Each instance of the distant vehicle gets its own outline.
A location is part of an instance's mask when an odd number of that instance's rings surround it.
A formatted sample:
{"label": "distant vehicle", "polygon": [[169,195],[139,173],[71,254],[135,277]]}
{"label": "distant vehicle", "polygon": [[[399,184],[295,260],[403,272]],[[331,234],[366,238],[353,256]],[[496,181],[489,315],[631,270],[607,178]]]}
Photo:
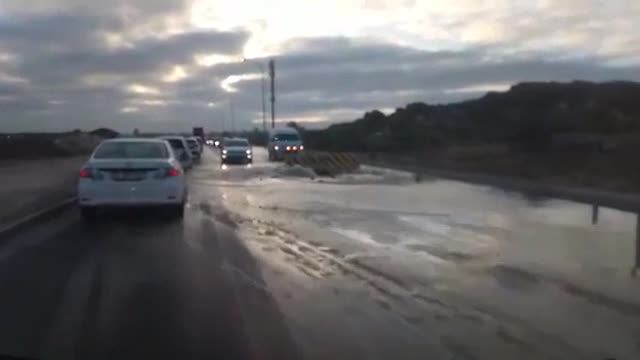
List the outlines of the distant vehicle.
{"label": "distant vehicle", "polygon": [[186,139],[187,145],[191,154],[194,159],[199,160],[201,156],[202,151],[202,147],[198,141],[196,137],[191,137]]}
{"label": "distant vehicle", "polygon": [[217,138],[213,140],[214,146],[218,148],[221,148],[222,142],[222,140],[218,138]]}
{"label": "distant vehicle", "polygon": [[193,130],[192,135],[199,138],[204,139],[205,135],[204,128],[202,127],[194,127]]}
{"label": "distant vehicle", "polygon": [[84,167],[80,170],[78,188],[78,199],[83,219],[91,220],[96,217],[98,209],[102,207],[147,206],[160,206],[169,208],[175,216],[182,218],[187,197],[187,187],[183,169],[180,163],[168,142],[160,139],[126,138],[105,140],[96,149]]}
{"label": "distant vehicle", "polygon": [[191,169],[193,165],[193,157],[187,143],[185,138],[181,136],[166,136],[160,138],[169,142],[176,156],[181,163],[182,167],[186,170]]}
{"label": "distant vehicle", "polygon": [[225,138],[223,141],[221,151],[221,161],[223,164],[230,163],[253,163],[253,154],[251,146],[247,139],[243,138]]}
{"label": "distant vehicle", "polygon": [[281,128],[274,128],[269,133],[268,150],[270,162],[283,159],[285,154],[297,153],[304,150],[304,146],[301,137],[296,129],[288,127]]}

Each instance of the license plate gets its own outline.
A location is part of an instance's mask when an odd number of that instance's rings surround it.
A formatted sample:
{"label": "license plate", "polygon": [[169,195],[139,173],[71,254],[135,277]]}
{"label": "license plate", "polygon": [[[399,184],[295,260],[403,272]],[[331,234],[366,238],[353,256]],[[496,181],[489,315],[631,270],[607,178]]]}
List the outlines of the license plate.
{"label": "license plate", "polygon": [[117,181],[134,181],[141,180],[144,178],[145,174],[144,172],[116,172],[112,174],[112,178]]}

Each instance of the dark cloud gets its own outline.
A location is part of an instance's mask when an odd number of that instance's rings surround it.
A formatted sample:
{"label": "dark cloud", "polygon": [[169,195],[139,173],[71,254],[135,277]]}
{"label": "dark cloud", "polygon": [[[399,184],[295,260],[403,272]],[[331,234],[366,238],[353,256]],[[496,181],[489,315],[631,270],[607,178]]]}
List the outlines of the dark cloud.
{"label": "dark cloud", "polygon": [[639,67],[619,68],[605,67],[594,63],[575,61],[561,61],[551,62],[543,60],[518,61],[503,63],[483,62],[478,59],[470,58],[461,52],[455,60],[466,59],[462,64],[451,65],[438,63],[425,56],[422,65],[404,69],[390,62],[386,68],[370,69],[364,64],[351,67],[337,67],[327,72],[283,70],[279,78],[279,87],[283,92],[320,90],[335,94],[345,94],[381,90],[385,91],[402,90],[444,90],[477,85],[503,83],[512,83],[522,81],[569,81],[575,79],[586,79],[598,81],[626,79],[640,80]]}
{"label": "dark cloud", "polygon": [[[45,81],[50,81],[57,78],[78,79],[83,75],[100,74],[117,74],[125,76],[137,74],[144,80],[144,75],[157,76],[159,71],[167,71],[168,67],[191,62],[195,53],[237,53],[246,39],[246,34],[242,33],[220,32],[209,31],[176,35],[165,39],[153,39],[137,43],[134,47],[112,50],[107,49],[76,51],[72,50],[58,54],[53,54],[45,58],[26,58],[21,65],[22,72]],[[51,73],[51,67],[57,70]]]}
{"label": "dark cloud", "polygon": [[[238,61],[206,67],[194,64],[194,56],[213,53],[239,59],[250,34],[244,31],[185,31],[171,36],[164,34],[129,36],[131,22],[147,10],[151,16],[162,16],[183,7],[181,2],[141,2],[124,17],[121,10],[69,0],[63,2],[66,10],[49,13],[39,11],[0,18],[0,54],[10,54],[11,61],[0,62],[0,130],[59,130],[105,126],[126,130],[138,128],[154,131],[176,131],[200,124],[212,128],[231,127],[232,109],[236,129],[259,125],[261,120],[260,79],[255,77],[234,83],[235,92],[227,93],[219,84],[225,77],[259,72],[256,65]],[[481,95],[485,88],[524,81],[618,80],[640,80],[640,66],[606,66],[609,59],[594,57],[559,57],[555,54],[529,50],[509,53],[489,45],[470,47],[461,50],[429,51],[366,39],[327,37],[289,41],[276,59],[277,116],[285,120],[316,121],[311,126],[325,125],[330,121],[348,121],[371,109],[390,109],[417,101],[436,103],[454,101]],[[176,82],[164,82],[163,77],[176,65],[181,65],[188,77]],[[126,46],[108,46],[104,34],[124,34]],[[133,83],[152,89],[146,93],[126,91]],[[253,59],[265,64],[268,59]]]}
{"label": "dark cloud", "polygon": [[[114,48],[107,45],[102,34],[120,30],[122,23],[114,16],[99,16],[83,13],[58,13],[46,15],[30,15],[10,19],[0,18],[0,54],[10,54],[11,62],[0,62],[0,108],[3,112],[0,118],[0,127],[8,129],[60,128],[66,126],[88,128],[101,125],[129,127],[133,124],[144,125],[155,124],[143,110],[136,116],[124,115],[122,109],[130,106],[139,95],[128,93],[125,88],[136,83],[162,90],[163,94],[160,100],[171,104],[194,103],[181,98],[211,98],[212,89],[220,88],[217,84],[196,79],[189,88],[163,83],[162,78],[176,65],[192,65],[194,54],[238,54],[249,35],[245,32],[199,31],[144,38],[130,42],[130,46]],[[38,122],[38,115],[43,118]]]}
{"label": "dark cloud", "polygon": [[[551,61],[533,56],[510,58],[505,56],[493,57],[490,49],[482,48],[456,52],[448,51],[438,52],[422,51],[405,47],[376,43],[359,42],[341,38],[333,40],[329,39],[299,41],[286,54],[276,58],[277,74],[278,110],[287,117],[312,112],[327,113],[332,109],[358,109],[362,111],[375,108],[393,108],[415,101],[438,103],[460,100],[482,95],[484,88],[508,85],[523,81],[571,81],[577,79],[598,81],[621,80],[640,80],[640,66],[618,67],[605,66],[596,59],[580,59]],[[255,93],[259,86],[259,79],[239,83],[235,85],[241,94]]]}
{"label": "dark cloud", "polygon": [[122,24],[117,18],[92,15],[88,14],[73,14],[57,13],[55,14],[40,14],[23,17],[0,17],[0,43],[4,47],[30,52],[51,51],[72,47],[95,47],[96,43],[100,40],[97,35],[102,31],[115,30],[120,28]]}
{"label": "dark cloud", "polygon": [[149,74],[169,65],[189,63],[195,53],[219,53],[226,54],[239,52],[246,41],[248,34],[243,32],[227,32],[211,31],[189,32],[162,38],[150,38],[135,42],[129,47],[110,49],[106,46],[102,33],[118,29],[121,24],[117,19],[79,14],[57,14],[45,16],[36,16],[0,23],[0,49],[17,54],[20,60],[19,64],[20,72],[30,79],[48,81],[77,78],[89,74],[115,74],[128,75],[132,73]]}
{"label": "dark cloud", "polygon": [[[448,51],[421,51],[408,47],[393,45],[388,43],[336,37],[337,38],[295,39],[287,42],[284,47],[284,55],[277,60],[286,68],[295,68],[299,70],[322,67],[329,69],[339,67],[365,64],[369,68],[380,66],[389,66],[390,61],[397,61],[396,65],[405,66],[423,62],[428,56],[430,60],[452,60],[460,52]],[[477,48],[464,51],[465,54],[479,56],[484,49]]]}
{"label": "dark cloud", "polygon": [[309,40],[296,44],[291,53],[278,58],[278,85],[282,92],[301,91],[323,91],[329,93],[354,93],[384,90],[442,90],[475,85],[545,80],[568,81],[576,79],[588,79],[598,81],[623,79],[640,80],[639,67],[617,67],[605,66],[599,59],[585,58],[570,60],[548,60],[545,54],[539,53],[525,57],[517,56],[494,55],[491,48],[478,48],[467,50],[433,52],[386,44],[360,42],[344,39],[322,39],[318,41]]}
{"label": "dark cloud", "polygon": [[188,4],[188,1],[178,0],[144,0],[128,1],[124,0],[110,1],[65,0],[3,0],[0,6],[0,10],[14,16],[17,15],[58,12],[63,11],[81,12],[95,14],[107,14],[127,12],[132,15],[143,14],[148,17],[160,14],[167,14],[181,10]]}

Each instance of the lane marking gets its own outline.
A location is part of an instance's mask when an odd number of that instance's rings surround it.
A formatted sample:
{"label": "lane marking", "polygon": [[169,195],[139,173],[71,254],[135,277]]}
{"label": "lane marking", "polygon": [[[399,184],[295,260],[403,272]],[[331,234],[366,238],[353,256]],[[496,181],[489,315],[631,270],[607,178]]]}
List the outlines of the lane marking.
{"label": "lane marking", "polygon": [[22,226],[27,224],[32,221],[35,221],[44,216],[48,214],[62,209],[67,206],[69,206],[76,202],[77,202],[77,197],[74,196],[66,199],[56,204],[43,209],[29,215],[25,216],[6,225],[0,227],[0,236]]}

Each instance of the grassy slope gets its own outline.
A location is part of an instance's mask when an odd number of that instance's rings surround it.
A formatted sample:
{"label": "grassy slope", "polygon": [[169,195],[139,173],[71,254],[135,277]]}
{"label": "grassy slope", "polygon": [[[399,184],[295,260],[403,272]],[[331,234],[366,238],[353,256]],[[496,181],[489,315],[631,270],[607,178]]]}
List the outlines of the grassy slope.
{"label": "grassy slope", "polygon": [[479,147],[465,147],[451,148],[428,152],[399,155],[381,155],[381,159],[389,161],[399,161],[409,164],[422,165],[426,167],[514,177],[558,185],[591,187],[607,190],[625,192],[640,192],[640,147],[624,147],[602,153],[592,153],[561,151],[551,151],[543,153],[521,153],[509,151],[506,146],[483,146]]}

